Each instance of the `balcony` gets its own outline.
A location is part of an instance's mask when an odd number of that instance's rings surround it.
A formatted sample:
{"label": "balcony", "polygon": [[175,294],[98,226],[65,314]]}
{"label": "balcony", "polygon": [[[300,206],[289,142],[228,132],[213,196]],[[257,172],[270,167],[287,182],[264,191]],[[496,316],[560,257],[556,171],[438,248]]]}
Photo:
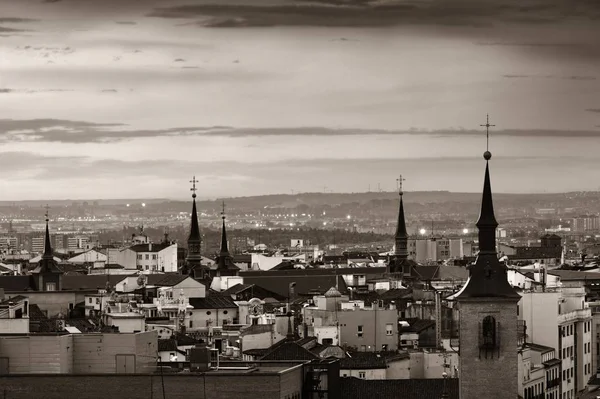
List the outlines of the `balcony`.
{"label": "balcony", "polygon": [[570,312],[563,314],[558,315],[558,323],[559,325],[570,322],[579,321],[583,321],[588,320],[591,316],[591,309],[587,308],[585,309],[581,309]]}

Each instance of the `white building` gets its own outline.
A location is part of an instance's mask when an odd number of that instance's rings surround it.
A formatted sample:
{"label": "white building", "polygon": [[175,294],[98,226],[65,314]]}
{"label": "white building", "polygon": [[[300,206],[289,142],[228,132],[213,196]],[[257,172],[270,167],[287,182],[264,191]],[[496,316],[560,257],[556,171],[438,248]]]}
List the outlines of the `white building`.
{"label": "white building", "polygon": [[76,264],[95,263],[93,264],[102,263],[106,263],[107,259],[107,255],[94,249],[91,249],[86,251],[72,257],[68,259],[68,263]]}
{"label": "white building", "polygon": [[128,270],[138,270],[146,273],[177,272],[177,243],[160,243],[156,244],[150,243],[144,244],[137,244],[130,247],[119,249],[109,249],[108,254],[108,260],[111,264],[116,263]]}

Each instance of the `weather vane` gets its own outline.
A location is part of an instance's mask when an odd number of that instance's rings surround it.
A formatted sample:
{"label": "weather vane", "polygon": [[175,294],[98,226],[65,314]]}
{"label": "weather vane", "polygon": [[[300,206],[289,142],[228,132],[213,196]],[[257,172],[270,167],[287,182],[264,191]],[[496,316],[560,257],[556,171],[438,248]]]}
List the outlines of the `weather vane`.
{"label": "weather vane", "polygon": [[491,158],[491,154],[489,151],[489,129],[490,127],[494,127],[497,125],[493,125],[489,123],[489,114],[486,114],[486,124],[479,125],[482,127],[486,127],[486,152],[484,153],[484,157],[487,161]]}
{"label": "weather vane", "polygon": [[192,197],[195,198],[196,198],[196,194],[195,192],[197,191],[196,184],[198,182],[195,178],[195,176],[193,176],[193,179],[189,182],[192,183],[192,188],[190,189],[193,193]]}
{"label": "weather vane", "polygon": [[225,213],[225,203],[223,199],[222,204],[222,209],[221,216],[222,214],[222,219],[225,219],[226,218]]}
{"label": "weather vane", "polygon": [[48,204],[46,204],[44,208],[46,209],[45,215],[46,221],[47,223],[49,220],[49,210],[50,208]]}
{"label": "weather vane", "polygon": [[399,175],[399,177],[400,178],[396,179],[398,186],[399,194],[402,195],[403,193],[403,181],[405,181],[405,179],[401,176],[403,175]]}

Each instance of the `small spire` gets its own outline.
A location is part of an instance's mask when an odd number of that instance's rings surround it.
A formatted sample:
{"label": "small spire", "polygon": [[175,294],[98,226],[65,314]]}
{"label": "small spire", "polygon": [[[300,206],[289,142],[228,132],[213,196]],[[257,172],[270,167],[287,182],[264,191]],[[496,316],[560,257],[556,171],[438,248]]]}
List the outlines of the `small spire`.
{"label": "small spire", "polygon": [[52,250],[50,237],[49,230],[49,207],[47,204],[45,207],[46,211],[45,216],[46,227],[45,234],[45,241],[44,252],[42,258],[43,259],[53,259],[53,252]]}
{"label": "small spire", "polygon": [[489,122],[489,115],[487,115],[487,121],[485,125],[480,125],[486,127],[486,135],[487,139],[486,146],[486,150],[483,156],[486,161],[486,165],[480,215],[476,225],[479,230],[479,241],[480,251],[491,252],[495,252],[495,239],[496,229],[498,226],[494,213],[489,167],[489,160],[491,159],[492,155],[489,149],[489,128],[496,125],[491,125]]}
{"label": "small spire", "polygon": [[186,264],[182,270],[183,274],[193,273],[195,268],[201,266],[202,257],[201,256],[201,239],[196,204],[196,192],[197,190],[196,185],[197,181],[194,175],[193,179],[189,182],[193,184],[191,190],[193,192],[192,196],[193,200],[190,233],[188,237],[188,254],[186,260]]}

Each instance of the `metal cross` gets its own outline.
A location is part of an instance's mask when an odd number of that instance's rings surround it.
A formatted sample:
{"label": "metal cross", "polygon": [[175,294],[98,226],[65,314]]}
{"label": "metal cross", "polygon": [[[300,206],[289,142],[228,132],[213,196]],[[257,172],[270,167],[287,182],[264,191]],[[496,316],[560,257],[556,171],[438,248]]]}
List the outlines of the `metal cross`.
{"label": "metal cross", "polygon": [[486,124],[484,125],[479,125],[482,127],[486,127],[486,151],[489,151],[489,129],[490,127],[494,127],[497,125],[491,125],[489,122],[489,114],[486,114]]}
{"label": "metal cross", "polygon": [[400,178],[396,179],[398,185],[398,189],[400,194],[403,194],[403,190],[402,188],[403,184],[402,182],[406,180],[401,176],[403,175],[399,175],[399,177]]}
{"label": "metal cross", "polygon": [[222,204],[222,210],[221,214],[223,219],[225,219],[225,203],[223,199]]}
{"label": "metal cross", "polygon": [[192,183],[192,188],[190,190],[195,194],[196,190],[197,192],[196,183],[199,181],[195,179],[195,176],[193,176],[193,179],[189,182]]}
{"label": "metal cross", "polygon": [[50,208],[48,204],[45,205],[47,206],[43,207],[46,209],[45,215],[47,222],[49,218],[49,210]]}

